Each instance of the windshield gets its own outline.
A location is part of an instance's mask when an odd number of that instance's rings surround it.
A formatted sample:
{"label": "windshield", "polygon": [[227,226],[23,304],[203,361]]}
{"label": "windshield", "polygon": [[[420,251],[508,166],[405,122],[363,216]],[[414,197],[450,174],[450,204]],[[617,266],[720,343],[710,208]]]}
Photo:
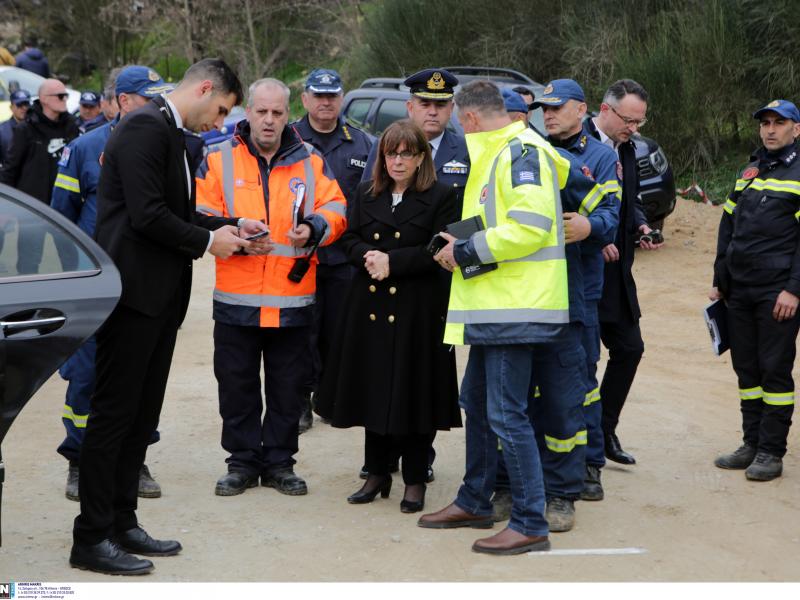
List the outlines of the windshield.
{"label": "windshield", "polygon": [[44,78],[34,73],[18,68],[11,67],[4,69],[0,69],[0,78],[5,83],[5,87],[12,91],[17,87],[12,88],[11,82],[16,82],[19,88],[27,91],[34,96],[38,95],[38,90]]}

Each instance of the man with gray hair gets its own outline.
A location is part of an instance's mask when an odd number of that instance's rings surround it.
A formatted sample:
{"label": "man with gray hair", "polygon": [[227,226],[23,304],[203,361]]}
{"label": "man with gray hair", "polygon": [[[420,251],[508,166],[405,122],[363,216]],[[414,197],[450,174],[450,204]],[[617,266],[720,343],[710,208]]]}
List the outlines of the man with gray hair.
{"label": "man with gray hair", "polygon": [[[306,482],[293,472],[294,455],[298,450],[298,424],[311,367],[310,338],[316,287],[316,247],[330,245],[344,232],[346,203],[339,186],[320,153],[288,127],[290,90],[277,79],[261,79],[250,85],[245,119],[238,124],[234,137],[209,153],[197,171],[197,211],[211,216],[255,218],[270,228],[257,249],[218,262],[213,302],[214,334],[214,368],[218,383],[223,448],[229,453],[227,472],[216,482],[215,493],[221,496],[237,495],[260,483],[290,496],[307,494]],[[262,387],[260,372],[262,362],[266,376]],[[263,411],[262,388],[266,397],[267,410]]]}
{"label": "man with gray hair", "polygon": [[456,95],[457,116],[465,132],[471,167],[465,191],[462,218],[480,223],[469,237],[458,239],[446,233],[439,234],[448,244],[433,258],[453,274],[444,343],[471,345],[469,360],[462,383],[460,403],[466,413],[466,471],[455,501],[440,511],[420,517],[419,527],[443,529],[459,527],[491,528],[493,524],[492,493],[496,475],[498,438],[508,467],[512,499],[511,518],[507,528],[493,536],[475,541],[472,551],[504,555],[549,549],[542,466],[533,428],[528,417],[529,399],[534,403],[533,372],[544,397],[557,404],[582,395],[582,355],[570,333],[565,237],[560,194],[569,174],[569,162],[522,122],[510,120],[498,88],[489,81],[472,81]]}

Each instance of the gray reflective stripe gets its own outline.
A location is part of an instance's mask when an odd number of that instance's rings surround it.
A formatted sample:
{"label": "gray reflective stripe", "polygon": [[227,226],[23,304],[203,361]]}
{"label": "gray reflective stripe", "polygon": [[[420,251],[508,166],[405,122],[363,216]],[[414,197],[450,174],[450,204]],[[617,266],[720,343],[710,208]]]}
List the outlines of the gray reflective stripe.
{"label": "gray reflective stripe", "polygon": [[306,192],[304,210],[304,215],[306,217],[314,212],[315,204],[315,178],[311,158],[314,148],[311,144],[304,142],[304,143],[309,155],[303,162],[304,166]]}
{"label": "gray reflective stripe", "polygon": [[475,233],[472,237],[475,250],[482,264],[485,264],[497,262],[490,249],[486,240],[486,230],[482,230]]}
{"label": "gray reflective stripe", "polygon": [[207,206],[203,205],[196,205],[196,211],[198,212],[205,213],[216,216],[220,217],[224,216],[222,212]]}
{"label": "gray reflective stripe", "polygon": [[519,223],[536,227],[548,232],[549,232],[552,227],[553,221],[548,217],[534,212],[514,210],[507,212],[506,217],[513,219]]}
{"label": "gray reflective stripe", "polygon": [[314,303],[314,295],[292,296],[282,296],[251,294],[236,294],[223,292],[215,289],[213,295],[214,300],[227,304],[239,306],[256,307],[287,308],[298,308],[308,306]]}
{"label": "gray reflective stripe", "polygon": [[555,310],[524,308],[522,309],[491,309],[449,310],[447,316],[447,322],[451,323],[476,324],[507,323],[544,323],[557,324],[569,322],[569,313],[568,309],[560,310]]}
{"label": "gray reflective stripe", "polygon": [[484,205],[484,210],[486,225],[486,229],[498,226],[497,225],[496,212],[496,192],[495,188],[496,176],[496,171],[499,160],[506,147],[503,147],[494,160],[491,169],[489,181],[487,187],[487,192],[486,201]]}
{"label": "gray reflective stripe", "polygon": [[565,248],[558,246],[552,246],[548,247],[545,247],[529,255],[515,259],[500,262],[534,262],[552,260],[565,259]]}
{"label": "gray reflective stripe", "polygon": [[335,201],[325,203],[321,208],[325,210],[341,216],[346,216],[346,206],[344,203]]}
{"label": "gray reflective stripe", "polygon": [[233,163],[232,144],[230,140],[227,140],[218,145],[221,155],[222,177],[223,196],[228,210],[228,217],[235,218],[234,207],[234,170]]}
{"label": "gray reflective stripe", "polygon": [[269,255],[275,256],[295,258],[300,256],[305,253],[305,249],[301,248],[297,248],[291,245],[282,244],[276,243],[274,248]]}
{"label": "gray reflective stripe", "polygon": [[560,188],[558,178],[558,173],[556,169],[555,163],[550,155],[545,152],[547,157],[553,183],[553,188],[555,203],[558,247],[561,251],[559,258],[565,258],[565,250],[564,248],[565,240],[562,205],[560,198]]}

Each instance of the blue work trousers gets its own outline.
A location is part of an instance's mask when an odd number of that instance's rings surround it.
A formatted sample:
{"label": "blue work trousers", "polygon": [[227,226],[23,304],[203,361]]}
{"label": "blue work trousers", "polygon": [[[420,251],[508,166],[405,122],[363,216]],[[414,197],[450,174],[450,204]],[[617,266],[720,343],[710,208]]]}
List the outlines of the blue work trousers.
{"label": "blue work trousers", "polygon": [[587,432],[586,464],[602,468],[606,463],[604,451],[604,439],[602,427],[602,408],[601,399],[597,377],[597,367],[600,357],[600,332],[597,309],[597,301],[585,300],[586,322],[583,330],[582,343],[586,358],[586,395],[584,403],[584,414]]}
{"label": "blue work trousers", "polygon": [[493,346],[472,346],[460,393],[460,404],[466,414],[466,467],[463,481],[454,503],[462,509],[474,515],[489,516],[493,514],[491,495],[494,487],[497,467],[497,444],[499,438],[509,470],[512,499],[512,510],[509,527],[521,534],[531,536],[548,534],[548,524],[544,517],[545,495],[540,458],[527,410],[531,387],[531,377],[535,354],[543,349],[537,343]]}

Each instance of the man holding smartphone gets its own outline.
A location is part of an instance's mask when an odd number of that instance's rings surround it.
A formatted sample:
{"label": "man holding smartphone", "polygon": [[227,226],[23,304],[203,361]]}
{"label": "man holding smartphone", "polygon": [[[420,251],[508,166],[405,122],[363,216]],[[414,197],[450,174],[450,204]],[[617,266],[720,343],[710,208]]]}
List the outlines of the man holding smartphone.
{"label": "man holding smartphone", "polygon": [[[207,156],[197,173],[197,210],[207,215],[249,218],[265,222],[271,233],[245,255],[217,261],[213,306],[214,330],[214,369],[218,381],[223,447],[229,454],[226,473],[216,482],[215,493],[221,496],[237,495],[259,484],[289,495],[306,495],[306,482],[293,472],[294,455],[298,450],[298,424],[311,367],[310,334],[316,290],[316,267],[315,246],[332,244],[346,229],[345,198],[319,152],[302,141],[293,129],[288,127],[290,89],[276,79],[261,79],[250,85],[245,120],[238,124],[235,136]],[[261,368],[264,364],[267,411],[263,411]]]}

